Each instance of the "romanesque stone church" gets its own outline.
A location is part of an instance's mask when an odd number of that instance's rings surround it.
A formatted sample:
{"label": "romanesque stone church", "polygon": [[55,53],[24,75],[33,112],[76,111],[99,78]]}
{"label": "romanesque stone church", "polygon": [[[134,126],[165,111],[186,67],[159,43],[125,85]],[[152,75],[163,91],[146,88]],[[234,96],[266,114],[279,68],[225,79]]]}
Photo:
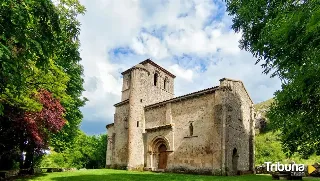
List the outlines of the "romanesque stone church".
{"label": "romanesque stone church", "polygon": [[123,84],[121,101],[115,105],[114,123],[107,124],[108,143],[106,164],[107,168],[112,168],[134,170],[144,170],[178,172],[223,175],[234,175],[242,172],[253,171],[254,167],[254,134],[253,103],[242,81],[225,78],[220,79],[220,85],[174,98],[174,83],[175,75],[148,59],[123,72]]}

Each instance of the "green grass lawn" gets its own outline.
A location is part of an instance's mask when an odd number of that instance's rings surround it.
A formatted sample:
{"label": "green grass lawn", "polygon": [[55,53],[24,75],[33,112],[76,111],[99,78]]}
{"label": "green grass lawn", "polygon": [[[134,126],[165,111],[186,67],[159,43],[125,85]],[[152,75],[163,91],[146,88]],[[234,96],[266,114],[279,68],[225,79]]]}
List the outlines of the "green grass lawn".
{"label": "green grass lawn", "polygon": [[[41,175],[33,177],[20,179],[17,180],[24,181],[109,181],[113,180],[122,181],[135,181],[146,180],[159,181],[166,180],[164,181],[173,180],[177,180],[192,181],[190,180],[199,181],[242,181],[268,181],[272,180],[270,175],[257,175],[235,176],[224,177],[220,176],[210,176],[198,175],[180,174],[164,173],[142,172],[138,172],[118,170],[104,169],[95,169],[93,170],[86,170],[67,172],[45,173]],[[320,179],[310,178],[305,178],[304,180],[320,180]]]}

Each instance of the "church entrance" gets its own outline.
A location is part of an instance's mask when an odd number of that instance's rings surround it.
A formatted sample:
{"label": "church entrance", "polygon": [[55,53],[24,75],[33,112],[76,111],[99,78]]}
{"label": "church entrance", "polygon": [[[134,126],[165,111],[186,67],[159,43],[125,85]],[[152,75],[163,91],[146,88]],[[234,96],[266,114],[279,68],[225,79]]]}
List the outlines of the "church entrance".
{"label": "church entrance", "polygon": [[171,149],[170,145],[167,139],[163,136],[156,136],[151,142],[150,140],[149,149],[151,150],[147,151],[151,154],[150,155],[149,159],[147,159],[147,164],[150,170],[151,169],[153,171],[165,171],[167,168],[169,164],[170,167],[170,153],[172,152]]}
{"label": "church entrance", "polygon": [[165,169],[167,165],[167,147],[163,144],[162,143],[159,147],[159,157],[158,168],[161,169]]}
{"label": "church entrance", "polygon": [[238,163],[239,155],[236,148],[233,149],[232,160],[232,166],[233,174],[235,175],[239,174],[237,173],[238,171]]}

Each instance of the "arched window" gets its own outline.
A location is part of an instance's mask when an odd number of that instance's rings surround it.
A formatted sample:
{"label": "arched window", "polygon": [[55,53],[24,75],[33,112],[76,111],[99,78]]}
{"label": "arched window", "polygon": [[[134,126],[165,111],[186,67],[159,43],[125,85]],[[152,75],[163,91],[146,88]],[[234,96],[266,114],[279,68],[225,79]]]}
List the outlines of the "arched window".
{"label": "arched window", "polygon": [[157,86],[158,77],[158,73],[155,73],[154,76],[154,86]]}
{"label": "arched window", "polygon": [[164,89],[167,90],[167,84],[168,80],[167,77],[165,77],[164,82]]}

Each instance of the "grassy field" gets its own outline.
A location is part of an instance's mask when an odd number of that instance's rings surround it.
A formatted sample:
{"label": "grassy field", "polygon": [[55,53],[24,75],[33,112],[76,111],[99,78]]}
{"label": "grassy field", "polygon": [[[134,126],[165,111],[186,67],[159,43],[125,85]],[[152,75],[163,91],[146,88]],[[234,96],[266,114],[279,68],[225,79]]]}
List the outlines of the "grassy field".
{"label": "grassy field", "polygon": [[[114,180],[119,181],[136,181],[145,180],[160,181],[164,180],[169,181],[167,180],[175,181],[179,180],[188,181],[249,181],[268,181],[272,180],[270,175],[257,175],[235,176],[224,177],[218,176],[212,176],[194,175],[180,174],[164,173],[142,172],[137,172],[117,170],[105,169],[97,169],[95,170],[85,170],[69,172],[64,172],[48,173],[33,177],[28,178],[18,179],[20,181],[110,181]],[[307,178],[303,180],[320,180],[320,179],[311,178]]]}

